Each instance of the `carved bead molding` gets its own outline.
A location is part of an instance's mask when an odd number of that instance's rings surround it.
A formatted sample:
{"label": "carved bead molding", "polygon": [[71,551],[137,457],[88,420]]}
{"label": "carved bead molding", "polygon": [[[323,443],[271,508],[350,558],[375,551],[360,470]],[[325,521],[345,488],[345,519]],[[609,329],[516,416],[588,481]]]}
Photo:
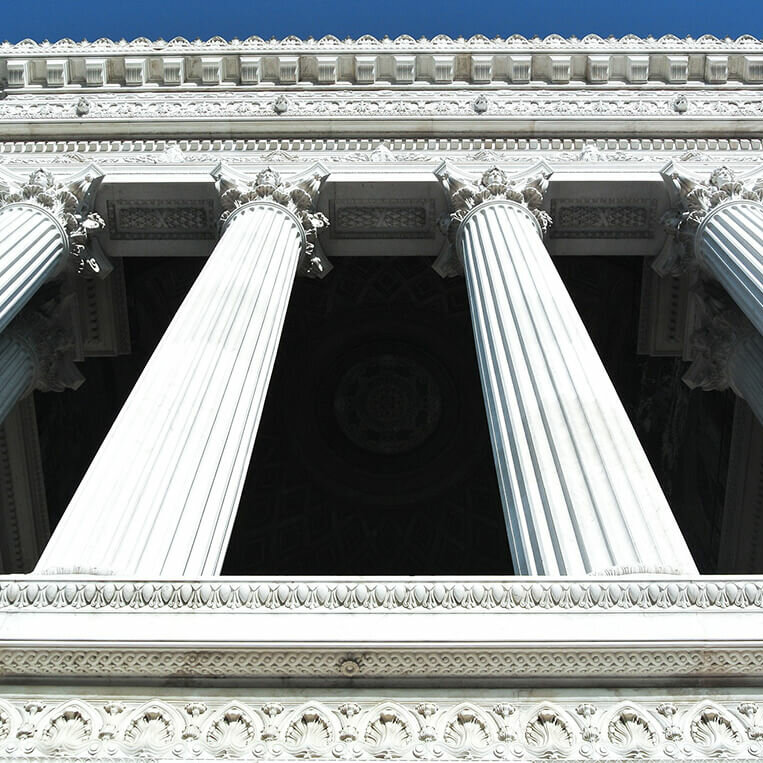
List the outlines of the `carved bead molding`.
{"label": "carved bead molding", "polygon": [[78,273],[91,274],[102,277],[110,272],[110,268],[102,252],[85,252],[91,235],[104,227],[105,223],[101,216],[91,210],[91,200],[96,187],[100,184],[101,176],[95,177],[89,172],[70,183],[59,183],[52,174],[42,169],[38,169],[30,175],[27,181],[12,187],[10,191],[0,194],[0,206],[17,203],[30,204],[41,207],[56,218],[65,232],[69,254],[74,258],[75,268]]}
{"label": "carved bead molding", "polygon": [[217,578],[204,581],[140,581],[58,576],[54,578],[5,577],[0,579],[0,612],[35,611],[117,611],[178,612],[302,612],[327,611],[443,613],[456,611],[503,612],[692,611],[763,611],[763,580],[756,578],[715,579],[706,577],[696,579],[578,580],[545,578],[510,581],[491,579],[470,581],[389,579],[381,581],[283,580],[242,582]]}
{"label": "carved bead molding", "polygon": [[223,225],[237,209],[247,204],[259,201],[279,204],[294,214],[300,222],[305,235],[305,245],[299,267],[300,274],[312,277],[322,278],[328,273],[332,266],[321,250],[317,236],[319,230],[328,226],[328,219],[321,213],[314,210],[325,173],[313,172],[307,177],[292,183],[283,180],[278,172],[269,167],[260,172],[252,183],[238,176],[234,176],[223,169],[218,169],[215,173],[219,179],[223,212],[220,219]]}
{"label": "carved bead molding", "polygon": [[763,178],[743,181],[737,179],[734,171],[727,167],[720,167],[712,172],[706,181],[699,181],[675,170],[666,176],[679,195],[681,208],[670,210],[663,216],[662,223],[667,234],[666,243],[652,266],[661,276],[678,274],[701,265],[693,243],[699,227],[709,213],[720,205],[730,201],[741,200],[763,202]]}
{"label": "carved bead molding", "polygon": [[248,698],[188,695],[169,699],[153,697],[32,696],[0,699],[0,754],[18,759],[163,759],[354,760],[401,759],[442,760],[483,759],[542,760],[704,759],[751,760],[763,753],[763,697],[756,695],[676,697],[642,696],[618,698],[594,693],[584,701],[553,696],[528,698],[514,693],[506,700],[493,691],[488,697],[460,700],[437,696],[422,700],[381,696],[295,698],[291,696]]}
{"label": "carved bead molding", "polygon": [[28,390],[53,391],[58,392],[68,389],[77,389],[85,380],[74,361],[78,351],[74,329],[78,316],[74,308],[73,295],[37,300],[36,304],[25,310],[9,325],[4,334],[27,349],[34,364],[34,372]]}
{"label": "carved bead molding", "polygon": [[451,245],[433,264],[433,269],[445,278],[463,274],[463,269],[456,247],[456,239],[459,226],[469,212],[482,203],[503,200],[510,201],[520,205],[529,211],[535,220],[542,234],[546,233],[552,222],[550,215],[542,209],[543,195],[547,187],[549,174],[544,172],[532,177],[511,178],[499,167],[493,166],[484,172],[480,178],[475,180],[450,167],[445,163],[436,173],[440,179],[451,204],[451,213],[440,221],[441,230],[447,235]]}

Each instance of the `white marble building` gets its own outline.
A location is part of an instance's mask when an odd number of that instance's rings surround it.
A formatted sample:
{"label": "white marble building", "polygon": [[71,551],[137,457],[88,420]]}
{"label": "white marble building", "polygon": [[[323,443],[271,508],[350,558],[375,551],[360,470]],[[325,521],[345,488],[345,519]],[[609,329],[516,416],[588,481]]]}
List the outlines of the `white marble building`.
{"label": "white marble building", "polygon": [[[513,38],[382,39],[36,42],[0,45],[0,572],[0,759],[294,759],[761,759],[763,751],[763,485],[763,42],[754,38]],[[718,455],[716,496],[703,469],[688,469],[694,494],[675,487],[675,428],[690,422],[695,447]],[[634,367],[646,378],[659,365],[681,373],[688,388],[655,383],[652,398],[624,397]],[[470,536],[463,528],[489,503],[503,527]],[[714,439],[696,412],[704,395],[727,433]],[[408,272],[406,308],[400,308],[388,262]],[[303,524],[256,524],[289,503]],[[506,558],[480,567],[480,545],[490,541]],[[649,407],[663,393],[673,401],[669,421]],[[452,566],[427,563],[434,537]],[[358,509],[365,515],[343,536],[342,513]],[[156,261],[155,296],[138,286]],[[580,295],[597,273],[601,289],[582,306]],[[476,409],[465,402],[472,377],[481,391]],[[280,437],[290,459],[271,469]],[[450,306],[433,319],[424,308],[437,300]],[[622,290],[608,276],[622,269],[631,279]],[[280,537],[268,553],[258,550],[263,534]],[[334,495],[333,514],[313,498]],[[381,297],[360,297],[371,280]],[[434,513],[416,514],[419,499]]]}

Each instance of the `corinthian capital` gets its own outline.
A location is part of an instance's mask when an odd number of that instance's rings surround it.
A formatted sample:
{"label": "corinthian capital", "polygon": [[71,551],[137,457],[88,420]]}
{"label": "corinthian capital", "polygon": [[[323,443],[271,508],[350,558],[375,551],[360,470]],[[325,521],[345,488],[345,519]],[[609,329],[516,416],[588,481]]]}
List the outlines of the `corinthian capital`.
{"label": "corinthian capital", "polygon": [[741,181],[737,179],[733,170],[726,167],[721,167],[714,170],[707,179],[696,179],[675,170],[665,173],[664,177],[671,185],[678,198],[678,206],[666,212],[661,221],[667,235],[665,246],[652,265],[660,275],[676,275],[698,266],[694,245],[694,241],[699,225],[713,209],[729,201],[744,200],[763,202],[763,178]]}
{"label": "corinthian capital", "polygon": [[489,201],[506,200],[519,204],[528,210],[537,221],[540,231],[545,234],[552,222],[551,217],[542,208],[544,194],[547,188],[549,173],[543,172],[531,177],[511,178],[499,167],[493,166],[476,179],[453,172],[447,165],[436,172],[450,201],[451,211],[440,219],[440,228],[450,243],[433,264],[433,269],[443,277],[452,277],[462,275],[463,269],[456,250],[456,234],[461,223],[469,212],[481,204]]}
{"label": "corinthian capital", "polygon": [[51,173],[39,168],[30,175],[26,181],[12,186],[8,192],[0,194],[0,207],[16,203],[29,204],[40,207],[55,217],[61,225],[66,235],[69,253],[72,258],[77,272],[81,274],[104,276],[110,272],[110,268],[102,255],[89,254],[86,250],[91,235],[105,226],[104,220],[91,209],[91,197],[101,178],[88,173],[67,183],[58,182]]}
{"label": "corinthian capital", "polygon": [[42,391],[62,391],[66,389],[77,389],[85,379],[75,364],[76,344],[73,328],[76,319],[71,295],[63,296],[58,295],[53,297],[40,297],[34,306],[29,306],[11,323],[5,333],[9,338],[26,348],[35,365],[34,375],[29,390],[36,389]]}
{"label": "corinthian capital", "polygon": [[757,331],[721,288],[711,283],[704,284],[699,283],[696,288],[700,306],[700,326],[691,337],[694,360],[683,377],[684,382],[692,389],[699,387],[704,390],[724,390],[734,385],[730,373],[732,356],[738,350],[742,343],[755,339]]}
{"label": "corinthian capital", "polygon": [[452,208],[451,220],[459,224],[469,212],[483,202],[495,200],[505,200],[514,202],[528,209],[535,218],[542,232],[546,232],[551,223],[551,218],[542,208],[544,194],[547,188],[548,175],[544,173],[534,177],[515,180],[510,179],[505,172],[496,166],[486,170],[477,182],[455,177],[447,171],[443,172],[440,177],[451,200]]}
{"label": "corinthian capital", "polygon": [[304,231],[306,243],[299,269],[300,274],[315,277],[324,277],[331,268],[331,265],[321,250],[317,235],[319,230],[328,226],[328,219],[320,212],[316,211],[317,201],[325,174],[314,172],[308,177],[292,183],[283,180],[273,168],[265,168],[251,181],[219,172],[220,196],[223,211],[220,222],[224,223],[240,206],[258,201],[275,203],[284,207],[294,214],[300,222]]}

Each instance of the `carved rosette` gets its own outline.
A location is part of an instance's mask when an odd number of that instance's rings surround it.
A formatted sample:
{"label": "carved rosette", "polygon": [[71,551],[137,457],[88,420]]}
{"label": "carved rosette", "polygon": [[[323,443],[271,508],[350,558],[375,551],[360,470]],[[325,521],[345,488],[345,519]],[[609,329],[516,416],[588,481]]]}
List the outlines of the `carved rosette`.
{"label": "carved rosette", "polygon": [[77,274],[102,276],[105,263],[100,258],[86,252],[89,240],[92,235],[105,227],[105,222],[100,215],[90,210],[86,200],[93,178],[87,176],[82,180],[68,184],[58,183],[50,172],[39,169],[32,173],[25,183],[5,193],[0,194],[0,207],[16,203],[30,204],[40,207],[55,217],[61,225],[66,235],[69,253]]}
{"label": "carved rosette", "polygon": [[482,203],[504,200],[516,203],[528,210],[536,221],[542,234],[546,233],[552,222],[550,215],[542,208],[543,198],[548,182],[548,175],[544,173],[534,177],[511,180],[504,171],[495,165],[489,169],[475,182],[456,177],[446,171],[439,176],[450,199],[452,211],[440,220],[440,228],[450,241],[450,247],[432,266],[444,278],[463,274],[462,264],[456,249],[456,240],[459,227],[468,214]]}
{"label": "carved rosette", "polygon": [[221,204],[224,210],[221,216],[221,224],[225,222],[237,209],[247,204],[258,201],[276,203],[286,208],[298,218],[303,229],[305,237],[305,245],[299,267],[300,274],[320,278],[326,275],[331,268],[331,264],[321,250],[317,236],[319,230],[328,226],[328,219],[315,209],[323,177],[318,174],[300,182],[293,184],[283,181],[278,173],[270,167],[257,174],[255,181],[247,184],[221,178]]}
{"label": "carved rosette", "polygon": [[700,225],[710,212],[722,204],[732,201],[742,200],[763,202],[763,179],[744,182],[736,179],[734,171],[726,167],[720,167],[712,172],[707,181],[703,182],[693,179],[674,171],[670,176],[680,197],[682,208],[670,210],[664,214],[661,221],[667,235],[665,245],[651,267],[661,276],[677,275],[700,266],[693,242]]}
{"label": "carved rosette", "polygon": [[77,389],[85,379],[75,364],[76,345],[71,325],[71,311],[72,307],[70,297],[48,299],[32,309],[26,310],[10,324],[5,334],[14,341],[26,348],[35,365],[34,375],[29,386],[29,392],[35,389],[45,392],[52,391],[58,392],[68,389]]}

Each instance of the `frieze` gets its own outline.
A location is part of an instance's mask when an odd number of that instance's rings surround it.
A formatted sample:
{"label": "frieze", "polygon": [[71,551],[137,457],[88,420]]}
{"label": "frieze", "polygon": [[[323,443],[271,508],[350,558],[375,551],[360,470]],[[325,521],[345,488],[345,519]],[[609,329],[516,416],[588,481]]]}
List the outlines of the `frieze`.
{"label": "frieze", "polygon": [[116,692],[114,697],[28,695],[0,699],[0,756],[22,759],[188,759],[335,760],[416,759],[420,760],[505,759],[543,760],[706,759],[749,760],[763,756],[763,697],[741,694],[736,697],[611,696],[596,694],[583,700],[572,697],[480,696],[476,698],[370,696],[282,696],[246,698],[189,694],[185,697],[143,697]]}
{"label": "frieze", "polygon": [[186,611],[299,611],[351,611],[450,612],[456,610],[476,612],[515,611],[583,612],[600,611],[763,611],[763,580],[756,578],[715,579],[711,578],[609,579],[572,580],[566,579],[489,580],[397,579],[359,581],[342,579],[249,581],[219,578],[202,581],[146,581],[78,578],[3,577],[0,581],[0,611],[10,612],[23,610],[46,611],[60,610],[93,611],[109,610]]}
{"label": "frieze", "polygon": [[279,96],[274,93],[123,93],[93,93],[88,95],[88,111],[82,114],[79,95],[42,93],[10,95],[0,102],[0,117],[5,121],[69,121],[79,124],[103,120],[128,119],[132,122],[138,121],[184,119],[215,119],[238,120],[255,118],[287,121],[302,117],[321,118],[382,117],[398,119],[427,117],[496,118],[511,119],[606,117],[625,119],[636,117],[661,117],[678,122],[688,116],[725,119],[763,117],[763,103],[757,90],[739,90],[709,94],[705,91],[695,91],[688,96],[686,111],[677,112],[674,105],[676,93],[668,90],[657,92],[642,91],[566,92],[543,90],[490,92],[486,97],[486,109],[477,117],[474,110],[475,91],[460,89],[446,92],[340,91],[293,93],[288,99],[288,111],[279,111],[276,107]]}

